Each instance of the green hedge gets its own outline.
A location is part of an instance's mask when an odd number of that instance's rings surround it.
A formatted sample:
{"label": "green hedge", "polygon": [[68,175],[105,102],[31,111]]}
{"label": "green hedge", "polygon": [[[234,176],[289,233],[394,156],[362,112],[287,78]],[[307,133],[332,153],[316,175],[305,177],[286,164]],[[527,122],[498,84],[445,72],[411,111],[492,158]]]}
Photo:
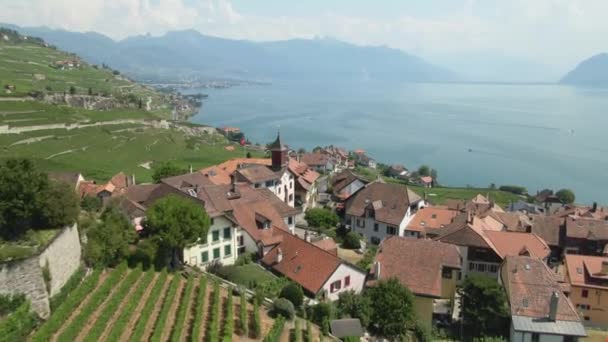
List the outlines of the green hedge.
{"label": "green hedge", "polygon": [[162,292],[165,283],[167,279],[167,270],[163,269],[156,283],[153,288],[147,301],[142,310],[132,335],[128,340],[135,341],[141,341],[147,324],[158,300],[162,299]]}
{"label": "green hedge", "polygon": [[150,341],[156,342],[160,342],[164,330],[167,322],[169,312],[177,294],[178,289],[181,281],[181,276],[177,274],[173,274],[173,278],[164,300],[162,306],[161,310],[157,318],[154,326],[154,330]]}
{"label": "green hedge", "polygon": [[306,321],[306,338],[307,342],[313,342],[313,335],[312,328],[312,324],[310,321]]}
{"label": "green hedge", "polygon": [[127,299],[128,301],[121,311],[110,332],[107,339],[109,341],[118,341],[122,335],[142,297],[148,287],[154,278],[155,272],[153,271],[147,271],[144,275],[133,294]]}
{"label": "green hedge", "polygon": [[300,321],[297,317],[295,321],[294,334],[295,338],[295,342],[302,342],[303,340],[302,336],[302,332],[300,324]]}
{"label": "green hedge", "polygon": [[226,307],[224,320],[223,341],[226,342],[231,342],[234,330],[233,295],[231,290],[229,290],[226,302]]}
{"label": "green hedge", "polygon": [[247,306],[248,304],[247,302],[247,298],[245,293],[245,289],[241,292],[240,299],[240,303],[239,324],[239,328],[238,326],[239,334],[242,335],[247,336],[248,334]]}
{"label": "green hedge", "polygon": [[112,271],[104,283],[93,292],[87,304],[82,308],[77,316],[73,319],[71,323],[63,332],[59,337],[59,341],[74,341],[85,326],[90,317],[102,304],[107,298],[110,293],[121,280],[128,268],[126,263],[122,262],[117,268]]}
{"label": "green hedge", "polygon": [[31,312],[29,301],[27,301],[22,304],[12,313],[7,317],[0,321],[0,341],[24,341],[29,334],[36,326],[38,319],[35,313]]}
{"label": "green hedge", "polygon": [[198,290],[196,301],[195,314],[195,318],[192,329],[191,338],[190,340],[195,341],[201,341],[201,329],[204,319],[205,309],[205,300],[207,281],[206,277],[201,277]]}
{"label": "green hedge", "polygon": [[285,322],[285,318],[282,316],[278,316],[270,330],[266,336],[263,341],[266,342],[278,342],[282,334]]}
{"label": "green hedge", "polygon": [[260,311],[259,302],[256,300],[254,300],[254,310],[252,326],[252,337],[256,338],[260,338],[261,336],[261,324]]}
{"label": "green hedge", "polygon": [[219,320],[220,298],[220,287],[218,282],[214,282],[213,297],[211,316],[209,322],[208,332],[208,336],[207,340],[212,341],[219,341]]}
{"label": "green hedge", "polygon": [[184,331],[184,323],[186,319],[186,316],[190,307],[189,305],[194,291],[194,277],[189,277],[187,281],[183,296],[180,302],[178,309],[177,317],[172,331],[171,337],[171,341],[179,342]]}
{"label": "green hedge", "polygon": [[44,342],[50,340],[54,333],[57,332],[64,323],[72,315],[74,311],[81,303],[95,288],[99,280],[102,270],[96,270],[89,276],[88,276],[76,290],[68,295],[67,297],[57,309],[50,317],[32,337],[32,342]]}
{"label": "green hedge", "polygon": [[101,337],[106,328],[107,324],[117,311],[120,305],[133,286],[141,276],[143,272],[141,265],[128,274],[124,281],[121,282],[118,288],[114,293],[107,301],[102,311],[93,326],[84,340],[86,342],[94,342],[100,340]]}

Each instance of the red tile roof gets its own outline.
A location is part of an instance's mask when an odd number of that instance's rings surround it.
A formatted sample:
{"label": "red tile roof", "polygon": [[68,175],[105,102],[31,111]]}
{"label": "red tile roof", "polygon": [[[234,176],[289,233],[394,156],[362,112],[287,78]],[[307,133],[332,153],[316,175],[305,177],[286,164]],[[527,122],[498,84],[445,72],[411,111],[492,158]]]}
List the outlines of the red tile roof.
{"label": "red tile roof", "polygon": [[457,247],[453,245],[431,240],[420,239],[391,236],[382,242],[376,260],[380,265],[380,280],[395,277],[404,285],[408,287],[414,294],[435,297],[441,297],[442,291],[441,285],[442,281],[442,267],[461,269],[461,257]]}
{"label": "red tile roof", "polygon": [[558,301],[557,320],[562,321],[580,321],[578,314],[570,301],[561,290],[562,288],[559,284],[555,273],[549,269],[545,263],[535,258],[522,256],[508,256],[503,264],[501,271],[501,277],[506,289],[512,315],[523,316],[537,318],[547,318],[549,315],[550,299],[553,294],[557,293],[559,297]]}
{"label": "red tile roof", "polygon": [[[261,260],[262,263],[270,267],[277,272],[297,283],[312,294],[316,294],[320,291],[327,280],[335,271],[341,263],[340,259],[336,256],[314,245],[287,232],[281,231],[275,231],[282,236],[282,241],[265,255]],[[277,256],[280,250],[282,254],[282,260],[278,262]]]}
{"label": "red tile roof", "polygon": [[581,218],[576,218],[568,217],[566,220],[566,235],[568,238],[572,238],[594,240],[608,240],[608,221],[591,219]]}
{"label": "red tile roof", "polygon": [[608,257],[592,256],[565,254],[565,264],[570,284],[576,286],[588,287],[606,290],[608,290],[608,272],[603,272],[603,263],[607,263],[606,269],[608,266]]}
{"label": "red tile roof", "polygon": [[360,217],[364,216],[366,208],[373,208],[374,215],[376,220],[382,222],[398,226],[404,218],[409,206],[421,200],[418,195],[405,186],[394,184],[389,184],[378,182],[374,182],[369,184],[347,200],[346,207],[346,214],[353,216]]}
{"label": "red tile roof", "polygon": [[485,234],[492,243],[495,251],[503,259],[507,256],[515,256],[528,254],[539,259],[544,259],[550,255],[550,249],[543,239],[535,234],[520,232],[496,231],[484,231]]}
{"label": "red tile roof", "polygon": [[432,230],[443,228],[452,222],[452,221],[459,213],[458,211],[450,210],[444,207],[427,207],[418,211],[407,226],[406,230],[430,233],[437,233]]}
{"label": "red tile roof", "polygon": [[217,165],[212,166],[199,170],[199,172],[207,177],[215,184],[230,184],[231,180],[230,176],[237,170],[240,165],[260,165],[271,166],[272,164],[271,159],[259,158],[235,158]]}
{"label": "red tile roof", "polygon": [[302,162],[310,166],[316,167],[319,166],[324,166],[328,163],[329,159],[328,156],[322,153],[306,153],[301,155],[301,162]]}

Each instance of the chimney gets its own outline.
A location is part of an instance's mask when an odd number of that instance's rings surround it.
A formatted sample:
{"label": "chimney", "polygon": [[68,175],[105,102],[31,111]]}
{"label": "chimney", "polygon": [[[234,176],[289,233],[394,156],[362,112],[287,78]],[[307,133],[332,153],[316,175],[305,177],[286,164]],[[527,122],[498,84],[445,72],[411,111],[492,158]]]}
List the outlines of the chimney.
{"label": "chimney", "polygon": [[281,248],[279,247],[278,249],[277,247],[276,263],[281,263],[281,262],[283,259],[283,254]]}
{"label": "chimney", "polygon": [[556,291],[554,291],[551,296],[550,300],[549,315],[549,320],[555,322],[557,318],[558,305],[559,299],[559,293]]}
{"label": "chimney", "polygon": [[597,202],[593,202],[593,206],[592,207],[591,212],[595,213],[597,210]]}
{"label": "chimney", "polygon": [[190,174],[194,173],[193,172],[193,168],[191,164],[190,163],[189,170]]}
{"label": "chimney", "polygon": [[608,260],[603,260],[601,265],[601,269],[600,273],[603,275],[608,275]]}

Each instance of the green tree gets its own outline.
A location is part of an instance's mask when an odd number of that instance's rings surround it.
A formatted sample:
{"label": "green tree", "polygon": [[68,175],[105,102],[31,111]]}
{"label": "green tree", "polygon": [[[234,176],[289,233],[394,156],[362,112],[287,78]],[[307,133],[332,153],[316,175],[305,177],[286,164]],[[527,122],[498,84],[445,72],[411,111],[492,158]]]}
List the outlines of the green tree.
{"label": "green tree", "polygon": [[320,228],[332,228],[336,226],[339,221],[339,217],[332,211],[328,209],[324,208],[313,208],[306,211],[305,218],[309,226]]}
{"label": "green tree", "polygon": [[291,282],[287,284],[287,285],[283,287],[279,296],[280,298],[284,298],[288,300],[293,304],[295,308],[299,308],[302,305],[304,297],[304,293],[301,287],[295,283]]}
{"label": "green tree", "polygon": [[91,96],[93,95],[93,91],[91,87],[89,87],[88,90],[88,95]]}
{"label": "green tree", "polygon": [[430,167],[426,165],[423,165],[419,167],[417,171],[419,176],[431,176],[431,169]]}
{"label": "green tree", "polygon": [[69,87],[69,92],[71,95],[75,95],[76,93],[76,89],[73,85]]}
{"label": "green tree", "polygon": [[80,212],[79,199],[72,185],[62,182],[50,181],[48,189],[42,194],[45,196],[44,201],[44,205],[42,209],[43,220],[42,224],[47,227],[63,227],[76,221]]}
{"label": "green tree", "polygon": [[569,189],[560,189],[560,190],[556,192],[556,196],[562,204],[569,204],[574,203],[575,199],[575,195],[573,191]]}
{"label": "green tree", "polygon": [[126,217],[115,209],[111,208],[102,213],[101,222],[98,222],[87,230],[87,243],[84,250],[85,260],[89,266],[100,267],[114,266],[119,264],[129,256],[129,246],[133,241],[135,237],[134,229]]}
{"label": "green tree", "polygon": [[363,326],[367,326],[370,322],[371,312],[371,305],[370,298],[364,295],[358,294],[351,290],[351,291],[341,292],[336,303],[339,318],[358,318],[361,322]]}
{"label": "green tree", "polygon": [[170,162],[165,162],[153,167],[153,171],[152,178],[155,183],[160,183],[162,179],[187,173],[188,171]]}
{"label": "green tree", "polygon": [[344,238],[343,245],[342,243],[343,248],[350,249],[359,249],[361,246],[360,241],[360,237],[358,233],[351,231],[346,234]]}
{"label": "green tree", "polygon": [[462,303],[462,313],[466,330],[474,336],[492,336],[505,334],[505,322],[508,322],[508,308],[507,301],[504,289],[496,280],[480,275],[470,275],[465,280],[460,290]]}
{"label": "green tree", "polygon": [[395,339],[407,333],[408,329],[413,328],[415,315],[413,305],[414,297],[411,291],[400,283],[396,278],[379,281],[376,285],[367,290],[365,294],[369,299],[371,306],[370,329],[385,337],[391,339]]}
{"label": "green tree", "polygon": [[172,256],[172,265],[176,267],[179,263],[178,253],[188,244],[196,242],[197,240],[206,238],[210,224],[210,219],[203,207],[188,198],[172,194],[157,201],[147,210],[147,215],[144,223],[146,230],[158,240],[160,247],[164,248],[170,252]]}

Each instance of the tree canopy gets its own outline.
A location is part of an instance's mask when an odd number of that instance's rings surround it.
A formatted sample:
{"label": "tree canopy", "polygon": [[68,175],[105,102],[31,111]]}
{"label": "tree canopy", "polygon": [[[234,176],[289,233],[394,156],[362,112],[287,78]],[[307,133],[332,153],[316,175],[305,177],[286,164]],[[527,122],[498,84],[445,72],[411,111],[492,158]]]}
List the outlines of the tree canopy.
{"label": "tree canopy", "polygon": [[431,176],[431,169],[430,167],[426,165],[423,165],[419,167],[417,171],[419,176]]}
{"label": "tree canopy", "polygon": [[467,330],[475,336],[493,336],[505,334],[505,322],[508,322],[509,313],[506,296],[504,289],[496,280],[480,275],[470,275],[465,280],[460,290],[462,295],[462,310],[464,323],[467,327]]}
{"label": "tree canopy", "polygon": [[339,221],[339,217],[332,211],[328,209],[324,208],[313,208],[306,211],[305,218],[309,226],[320,228],[332,228],[336,226]]}
{"label": "tree canopy", "polygon": [[160,246],[172,250],[174,259],[177,255],[178,250],[182,249],[188,244],[196,242],[199,239],[205,239],[207,235],[210,224],[210,219],[203,207],[192,200],[188,198],[175,195],[170,195],[155,202],[147,211],[144,223],[146,230],[157,239]]}
{"label": "tree canopy", "polygon": [[393,278],[386,280],[382,280],[365,292],[369,299],[371,304],[371,324],[370,328],[374,330],[379,334],[390,339],[395,339],[407,333],[407,330],[413,327],[415,321],[414,308],[413,309],[414,297],[411,291],[400,283],[397,279]]}
{"label": "tree canopy", "polygon": [[0,165],[0,235],[6,239],[18,238],[29,229],[57,228],[75,222],[79,211],[77,198],[74,189],[62,183],[51,182],[46,174],[38,170],[30,160],[24,159],[9,159]]}
{"label": "tree canopy", "polygon": [[152,178],[155,183],[160,183],[162,179],[187,173],[188,171],[170,162],[166,162],[153,167],[153,171]]}
{"label": "tree canopy", "polygon": [[133,227],[124,215],[119,212],[115,209],[110,208],[103,213],[101,217],[101,221],[93,223],[86,231],[87,243],[84,252],[86,262],[91,266],[100,267],[113,266],[117,265],[129,256],[129,245],[135,240],[135,232]]}
{"label": "tree canopy", "polygon": [[573,191],[569,189],[560,189],[560,190],[556,192],[556,196],[562,204],[569,204],[574,203],[575,199],[575,195]]}
{"label": "tree canopy", "polygon": [[288,300],[293,304],[295,308],[299,308],[302,305],[304,297],[304,293],[300,285],[295,283],[291,282],[284,286],[279,296],[280,298],[284,298]]}
{"label": "tree canopy", "polygon": [[352,291],[341,292],[336,303],[338,314],[341,318],[358,318],[363,326],[368,326],[370,322],[370,319],[372,312],[370,297],[358,294]]}

